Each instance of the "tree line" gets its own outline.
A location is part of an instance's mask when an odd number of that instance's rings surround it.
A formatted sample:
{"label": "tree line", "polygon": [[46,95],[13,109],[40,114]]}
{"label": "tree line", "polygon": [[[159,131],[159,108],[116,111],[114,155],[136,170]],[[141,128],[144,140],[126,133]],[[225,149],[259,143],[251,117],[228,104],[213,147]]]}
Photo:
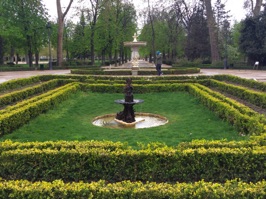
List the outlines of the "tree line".
{"label": "tree line", "polygon": [[[122,64],[130,60],[130,49],[124,47],[123,42],[132,40],[132,35],[136,32],[140,33],[139,40],[147,41],[148,45],[140,50],[141,56],[152,62],[157,50],[163,52],[164,61],[170,64],[183,60],[204,63],[214,63],[223,61],[231,63],[246,59],[250,64],[256,61],[266,64],[265,36],[266,26],[266,12],[264,8],[263,0],[246,0],[243,6],[248,12],[246,18],[239,22],[235,22],[231,20],[230,10],[226,10],[226,2],[221,0],[197,0],[193,1],[177,0],[142,0],[143,4],[142,9],[137,13],[133,3],[128,0],[80,0],[78,8],[72,7],[74,0],[69,0],[66,8],[62,8],[60,0],[56,0],[57,12],[57,21],[52,22],[52,29],[51,40],[52,44],[57,50],[57,65],[62,66],[65,60],[69,61],[74,59],[83,60],[90,60],[91,65],[95,65],[95,59],[100,59],[103,65],[109,63]],[[34,56],[37,66],[41,49],[48,45],[49,37],[47,27],[49,20],[49,14],[41,0],[6,0],[0,2],[0,54],[0,65],[4,64],[4,56],[8,55],[12,63],[14,55],[26,55],[28,64],[32,68]],[[79,17],[78,23],[65,19],[70,9],[74,9]]]}

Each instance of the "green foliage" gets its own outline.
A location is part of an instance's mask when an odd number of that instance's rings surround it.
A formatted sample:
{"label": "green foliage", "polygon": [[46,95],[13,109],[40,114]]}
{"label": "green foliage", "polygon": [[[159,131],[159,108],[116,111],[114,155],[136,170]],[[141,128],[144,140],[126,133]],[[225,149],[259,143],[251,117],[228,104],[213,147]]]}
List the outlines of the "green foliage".
{"label": "green foliage", "polygon": [[185,50],[186,54],[186,56],[189,60],[193,61],[197,59],[206,60],[210,60],[211,54],[210,48],[209,33],[207,25],[207,20],[202,9],[198,9],[196,13],[194,13],[190,19],[186,44]]}
{"label": "green foliage", "polygon": [[0,135],[4,134],[9,133],[26,123],[31,119],[48,110],[52,108],[63,100],[67,99],[67,97],[78,89],[79,84],[75,83],[71,83],[57,89],[54,89],[58,91],[57,92],[53,91],[53,90],[44,94],[47,97],[39,96],[35,97],[17,104],[15,106],[11,106],[6,109],[10,110],[0,115]]}
{"label": "green foliage", "polygon": [[34,183],[24,180],[12,181],[1,180],[0,187],[1,192],[0,197],[14,199],[19,198],[24,199],[33,198],[70,199],[68,198],[91,199],[119,199],[123,198],[134,199],[136,198],[141,199],[148,199],[152,198],[161,199],[171,198],[180,199],[188,199],[209,198],[216,199],[225,198],[230,199],[265,198],[265,189],[266,183],[264,180],[256,183],[248,183],[235,179],[237,180],[226,181],[226,183],[218,183],[206,182],[203,180],[193,183],[176,183],[170,184],[166,183],[146,182],[147,183],[125,181],[114,183],[110,183],[106,181],[102,180],[95,182],[88,183],[80,182],[74,182],[68,183],[61,180],[56,180],[52,182],[34,182]]}
{"label": "green foliage", "polygon": [[[71,72],[73,74],[92,75],[131,75],[133,71],[129,70],[106,70],[91,68],[93,69],[72,69]],[[168,69],[162,70],[164,74],[168,75],[171,74],[188,74],[199,73],[201,69],[197,68],[174,68],[172,69]],[[153,69],[142,69],[138,71],[138,75],[157,75],[157,71]]]}
{"label": "green foliage", "polygon": [[[174,146],[183,141],[190,141],[194,139],[221,140],[219,139],[236,140],[243,140],[248,139],[248,136],[239,136],[233,127],[227,123],[222,121],[202,105],[197,100],[186,93],[179,92],[161,93],[146,93],[141,95],[136,92],[135,97],[142,99],[146,102],[135,107],[137,112],[144,112],[158,114],[165,117],[169,120],[168,124],[160,127],[137,130],[133,128],[125,129],[115,129],[103,128],[93,125],[92,121],[99,116],[114,113],[122,109],[121,105],[114,104],[114,99],[119,99],[123,97],[123,91],[124,83],[120,87],[116,84],[114,92],[119,92],[119,94],[108,94],[104,92],[111,92],[111,90],[104,89],[102,93],[80,92],[76,93],[69,99],[47,113],[40,116],[24,126],[8,135],[4,135],[0,140],[10,139],[20,141],[36,141],[59,140],[106,140],[126,142],[133,147],[138,148],[138,143],[162,142],[170,146]],[[172,90],[184,91],[185,86],[172,85]],[[134,91],[139,92],[140,88],[134,87]],[[157,90],[163,89],[161,85]],[[152,89],[156,89],[154,85]],[[113,85],[108,88],[113,88]]]}
{"label": "green foliage", "polygon": [[57,79],[53,80],[46,82],[39,85],[31,86],[33,87],[23,89],[16,91],[11,92],[3,95],[0,95],[0,107],[21,101],[27,98],[47,91],[56,87],[61,86],[66,83],[67,83],[66,81],[62,81]]}
{"label": "green foliage", "polygon": [[244,54],[248,56],[250,63],[253,65],[255,61],[259,61],[261,65],[265,65],[266,50],[265,46],[266,40],[265,41],[266,28],[265,24],[266,18],[266,12],[263,12],[262,14],[257,17],[249,17],[244,20],[242,26],[240,40],[240,49]]}
{"label": "green foliage", "polygon": [[7,32],[4,37],[9,41],[10,47],[20,49],[26,50],[26,51],[30,57],[30,61],[32,61],[32,54],[38,52],[40,48],[45,42],[46,34],[46,30],[47,14],[43,4],[39,1],[35,0],[4,0],[6,1],[1,1],[0,6],[2,10],[1,14],[2,22],[4,21],[3,32]]}
{"label": "green foliage", "polygon": [[86,182],[102,180],[106,180],[110,182],[115,182],[127,180],[134,181],[142,181],[167,182],[172,183],[177,182],[196,182],[202,179],[212,182],[218,182],[223,183],[227,180],[231,180],[238,178],[246,182],[256,182],[265,179],[265,166],[264,161],[266,157],[265,150],[265,146],[257,146],[253,148],[200,148],[180,150],[162,146],[153,150],[147,149],[136,150],[115,148],[112,152],[109,148],[99,147],[93,148],[89,147],[61,148],[41,148],[11,149],[2,151],[0,155],[0,163],[1,167],[0,174],[1,177],[8,180],[15,179],[24,179],[32,181],[52,181],[57,179],[61,179],[66,182],[73,181],[82,181]]}
{"label": "green foliage", "polygon": [[242,78],[236,76],[230,75],[215,75],[213,78],[217,80],[226,82],[230,82],[234,84],[240,85],[249,89],[254,89],[262,92],[266,91],[266,83],[264,82],[259,82],[255,80]]}
{"label": "green foliage", "polygon": [[225,101],[222,101],[214,95],[216,95],[215,93],[213,96],[213,92],[207,91],[206,89],[202,89],[201,86],[197,86],[197,84],[193,84],[195,85],[189,85],[188,89],[191,94],[199,98],[201,102],[207,106],[207,107],[218,115],[223,119],[225,119],[230,123],[234,125],[241,133],[248,134],[261,134],[265,132],[265,123],[260,121],[260,117],[251,117],[247,114],[243,114],[238,110],[234,107],[233,107]]}
{"label": "green foliage", "polygon": [[262,92],[254,90],[248,90],[244,87],[235,85],[231,85],[227,83],[225,83],[215,80],[210,80],[210,82],[209,82],[211,87],[214,87],[224,92],[226,92],[233,95],[245,100],[257,106],[264,108],[266,108],[266,96],[265,92]]}
{"label": "green foliage", "polygon": [[[213,82],[217,82],[222,85],[226,84],[217,80],[236,83],[238,87],[247,86],[244,90],[255,87],[263,92],[265,84],[224,75],[219,76],[209,77],[133,77],[135,94],[144,92],[150,96],[146,109],[151,110],[155,103],[161,114],[171,113],[170,120],[184,110],[184,103],[190,100],[183,99],[175,101],[178,91],[186,91],[198,97],[202,103],[243,132],[257,134],[246,141],[208,140],[195,140],[191,142],[182,143],[175,147],[171,147],[161,142],[151,143],[149,138],[145,144],[140,143],[139,149],[133,149],[124,142],[115,143],[108,141],[81,141],[14,142],[8,140],[0,143],[0,174],[1,178],[0,187],[0,197],[7,198],[117,198],[263,198],[265,194],[265,145],[266,135],[265,118],[249,108],[206,87]],[[41,85],[52,86],[57,81],[67,82],[80,81],[84,83],[72,83],[55,89],[3,109],[0,115],[0,127],[10,131],[27,122],[33,117],[61,103],[69,94],[81,89],[105,92],[122,92],[126,76],[117,78],[112,77],[78,76],[71,75],[62,77],[48,75],[32,78],[27,81],[23,79],[5,83],[0,88],[2,93],[15,89],[30,86],[41,81],[49,81],[32,88],[33,91]],[[87,93],[85,98],[79,99],[86,105],[86,98],[92,98],[92,101],[88,101],[93,108],[87,108],[79,101],[72,110],[70,105],[61,104],[62,111],[58,114],[51,113],[54,117],[48,116],[51,120],[45,123],[45,129],[49,128],[49,123],[55,119],[53,134],[60,134],[56,129],[63,128],[56,118],[62,120],[68,111],[78,120],[82,113],[90,111],[98,115],[97,107],[106,107],[104,111],[113,111],[106,104],[108,100],[107,94],[97,94],[105,96],[101,104],[95,98],[93,93]],[[163,127],[161,131],[148,130],[142,131],[136,136],[141,137],[150,134],[154,137],[162,132],[163,137],[170,136],[173,141],[173,134]],[[171,96],[161,93],[160,102],[164,103],[165,98],[170,100],[166,109],[158,101],[159,97],[151,97],[155,94],[148,94],[148,92],[166,92],[170,92]],[[118,135],[121,141],[126,136],[130,136],[131,130]],[[69,132],[73,123],[62,121]],[[108,134],[108,140],[118,132],[106,130]],[[191,123],[195,123],[191,114],[188,127],[192,129]],[[91,133],[97,128],[90,126],[86,134]],[[200,122],[202,128],[206,131],[205,123],[210,124],[206,122]],[[193,114],[197,115],[198,108],[193,108]],[[204,114],[200,114],[197,120],[204,118]],[[104,133],[102,129],[95,134]],[[184,127],[175,127],[175,131]],[[254,95],[254,99],[261,99]],[[186,114],[177,120],[183,119]],[[85,120],[91,120],[87,116]],[[65,129],[64,134],[68,136]],[[82,122],[88,125],[87,121]],[[40,130],[42,134],[47,134]],[[132,131],[135,135],[137,131]],[[73,111],[77,110],[78,114]]]}
{"label": "green foliage", "polygon": [[35,77],[26,78],[16,79],[5,82],[0,84],[0,93],[12,90],[13,89],[18,89],[24,86],[30,85],[36,83],[40,82],[39,76],[33,76]]}

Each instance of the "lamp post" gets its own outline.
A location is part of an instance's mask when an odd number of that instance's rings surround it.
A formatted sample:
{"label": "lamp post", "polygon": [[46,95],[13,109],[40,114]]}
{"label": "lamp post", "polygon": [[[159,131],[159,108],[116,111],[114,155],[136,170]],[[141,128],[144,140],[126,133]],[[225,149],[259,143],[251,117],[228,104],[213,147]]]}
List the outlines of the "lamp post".
{"label": "lamp post", "polygon": [[46,26],[47,30],[48,30],[48,34],[49,48],[49,69],[52,70],[52,65],[51,50],[51,28],[52,30],[51,22],[48,22]]}

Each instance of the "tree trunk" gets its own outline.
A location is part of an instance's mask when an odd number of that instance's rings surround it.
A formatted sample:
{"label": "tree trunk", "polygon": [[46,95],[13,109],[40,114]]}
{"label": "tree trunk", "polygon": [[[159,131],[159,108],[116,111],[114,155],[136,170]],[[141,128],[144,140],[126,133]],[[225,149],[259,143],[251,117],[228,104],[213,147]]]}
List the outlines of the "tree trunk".
{"label": "tree trunk", "polygon": [[12,45],[10,51],[10,55],[9,62],[11,63],[15,62],[14,61],[15,50],[13,46]]}
{"label": "tree trunk", "polygon": [[63,36],[64,24],[64,20],[63,18],[58,16],[58,26],[57,43],[57,64],[60,68],[62,66],[63,58]]}
{"label": "tree trunk", "polygon": [[211,53],[211,58],[212,62],[215,62],[220,60],[220,58],[218,48],[218,37],[216,28],[215,24],[215,20],[211,4],[211,0],[204,0],[206,8],[207,18],[210,41]]}
{"label": "tree trunk", "polygon": [[[155,51],[155,33],[154,26],[153,21],[154,23],[151,11],[150,2],[149,0],[148,1],[148,12],[150,13],[148,13],[151,25],[152,31],[152,51],[154,52],[152,52],[154,59],[154,63],[155,61],[155,56],[156,58]],[[150,61],[151,63],[151,58]]]}
{"label": "tree trunk", "polygon": [[29,36],[27,36],[27,40],[28,46],[27,45],[28,49],[28,62],[30,69],[32,67],[33,57],[32,58],[33,53],[32,52],[31,37]]}
{"label": "tree trunk", "polygon": [[73,0],[70,0],[70,1],[67,8],[64,13],[62,11],[61,4],[60,0],[58,0],[56,1],[57,5],[58,23],[58,27],[57,44],[57,65],[60,67],[62,67],[63,59],[63,39],[64,25],[64,21],[65,17],[68,12],[70,8],[72,3],[73,3]]}
{"label": "tree trunk", "polygon": [[94,53],[95,49],[94,51],[95,48],[94,43],[94,37],[95,29],[94,31],[94,26],[93,24],[91,35],[91,42],[90,40],[91,44],[91,61],[92,67],[94,65],[95,61],[94,55],[95,57]]}
{"label": "tree trunk", "polygon": [[20,54],[16,53],[16,66],[18,64],[19,60],[19,55]]}
{"label": "tree trunk", "polygon": [[262,0],[256,0],[256,4],[252,12],[253,12],[253,16],[255,16],[255,17],[259,15],[260,14],[260,10],[262,5]]}
{"label": "tree trunk", "polygon": [[4,41],[2,37],[0,35],[0,65],[3,65],[4,63]]}
{"label": "tree trunk", "polygon": [[37,68],[39,64],[39,52],[37,50],[35,53],[35,67]]}

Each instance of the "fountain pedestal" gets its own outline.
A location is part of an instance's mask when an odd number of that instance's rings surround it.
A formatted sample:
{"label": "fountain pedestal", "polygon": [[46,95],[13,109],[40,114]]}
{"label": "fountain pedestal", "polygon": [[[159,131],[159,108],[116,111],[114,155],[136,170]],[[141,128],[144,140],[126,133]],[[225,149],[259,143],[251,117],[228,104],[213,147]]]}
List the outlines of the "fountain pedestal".
{"label": "fountain pedestal", "polygon": [[138,37],[136,33],[135,33],[133,37],[135,39],[131,42],[124,42],[124,46],[125,46],[131,47],[131,56],[132,62],[131,60],[132,66],[132,75],[138,75],[139,65],[138,66],[138,61],[140,56],[139,55],[139,47],[144,46],[148,45],[147,44],[146,42],[142,41],[137,41],[137,37]]}
{"label": "fountain pedestal", "polygon": [[120,120],[122,124],[124,123],[129,124],[133,124],[136,122],[135,117],[134,108],[132,107],[136,104],[144,102],[144,100],[136,99],[134,101],[133,92],[133,88],[131,85],[132,80],[129,77],[126,81],[126,85],[124,89],[125,95],[125,99],[119,100],[115,100],[116,103],[121,104],[124,106],[124,110],[118,113],[117,112],[116,119],[119,123]]}

